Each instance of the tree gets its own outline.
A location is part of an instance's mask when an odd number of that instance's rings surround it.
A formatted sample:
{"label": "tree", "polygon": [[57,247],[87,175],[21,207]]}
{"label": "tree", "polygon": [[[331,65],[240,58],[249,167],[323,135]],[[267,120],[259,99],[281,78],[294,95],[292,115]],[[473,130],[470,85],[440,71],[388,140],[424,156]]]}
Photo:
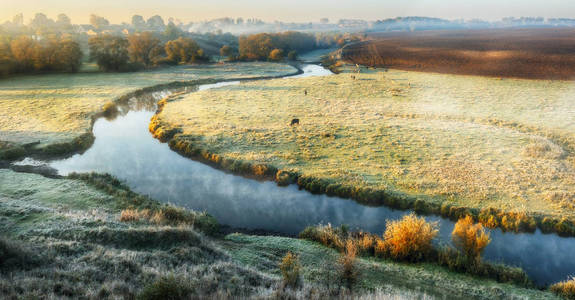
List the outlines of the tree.
{"label": "tree", "polygon": [[271,51],[269,55],[269,60],[272,61],[276,61],[274,62],[281,61],[283,58],[283,51],[280,49],[275,49]]}
{"label": "tree", "polygon": [[147,25],[149,28],[156,29],[160,29],[165,27],[165,25],[164,21],[161,16],[157,15],[150,17],[147,21]]}
{"label": "tree", "polygon": [[183,36],[183,33],[181,29],[177,27],[174,23],[170,22],[166,28],[164,32],[164,37],[165,35],[166,40],[174,40],[178,38]]}
{"label": "tree", "polygon": [[150,32],[142,32],[144,33],[134,34],[129,36],[128,39],[129,44],[128,51],[130,58],[132,62],[140,63],[147,67],[151,66],[154,61],[154,54],[157,53],[156,48],[160,48],[160,40],[154,36],[154,34]]}
{"label": "tree", "polygon": [[98,30],[100,30],[109,25],[109,21],[106,19],[102,17],[92,14],[90,17],[90,24],[96,28]]}
{"label": "tree", "polygon": [[22,13],[18,13],[20,14],[15,15],[12,20],[12,24],[18,26],[22,26],[24,23],[24,18]]}
{"label": "tree", "polygon": [[225,57],[232,58],[233,56],[233,50],[230,46],[226,45],[225,45],[220,48],[220,56]]}
{"label": "tree", "polygon": [[136,29],[140,29],[145,28],[146,24],[145,20],[144,19],[141,15],[133,15],[132,18],[131,22],[132,26]]}
{"label": "tree", "polygon": [[168,42],[165,46],[165,50],[169,60],[179,63],[187,63],[194,62],[205,59],[203,56],[203,51],[195,41],[189,38],[180,37],[180,38]]}
{"label": "tree", "polygon": [[293,61],[297,60],[298,56],[297,51],[293,50],[289,52],[287,57],[288,57],[289,60]]}
{"label": "tree", "polygon": [[31,38],[27,36],[22,36],[18,38],[11,41],[10,45],[10,49],[13,57],[18,66],[21,71],[33,70],[35,51],[35,41]]}
{"label": "tree", "polygon": [[484,229],[481,223],[474,224],[472,217],[468,215],[457,222],[452,233],[452,240],[456,248],[457,248],[472,262],[479,263],[481,258],[481,253],[490,242],[490,235]]}
{"label": "tree", "polygon": [[69,39],[65,39],[60,41],[59,46],[59,50],[56,55],[56,59],[57,69],[67,72],[77,72],[82,64],[82,58],[83,54],[80,47],[79,43],[73,40]]}
{"label": "tree", "polygon": [[61,27],[67,27],[71,25],[71,19],[65,14],[59,14],[57,17],[57,19],[56,24]]}
{"label": "tree", "polygon": [[0,39],[0,76],[8,75],[9,74],[14,72],[15,64],[15,62],[11,52],[9,42],[5,39],[1,38],[3,39]]}
{"label": "tree", "polygon": [[101,35],[90,38],[89,42],[90,52],[90,58],[93,62],[95,60],[100,68],[105,71],[120,71],[126,67],[128,63],[128,42],[125,38],[109,35]]}

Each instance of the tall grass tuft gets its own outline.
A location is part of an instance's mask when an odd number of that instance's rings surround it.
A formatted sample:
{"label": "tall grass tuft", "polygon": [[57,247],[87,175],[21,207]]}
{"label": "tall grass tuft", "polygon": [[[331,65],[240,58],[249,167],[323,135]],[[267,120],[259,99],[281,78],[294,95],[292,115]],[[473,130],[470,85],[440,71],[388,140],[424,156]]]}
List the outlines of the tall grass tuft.
{"label": "tall grass tuft", "polygon": [[551,291],[565,299],[571,300],[575,300],[575,277],[572,277],[571,279],[561,282],[552,285],[550,288]]}
{"label": "tall grass tuft", "polygon": [[358,271],[356,266],[357,246],[356,242],[352,239],[347,239],[345,246],[345,249],[338,260],[338,262],[341,268],[341,277],[343,281],[348,287],[352,287],[357,280],[358,275]]}
{"label": "tall grass tuft", "polygon": [[388,221],[384,235],[386,247],[392,257],[399,260],[416,261],[423,260],[432,249],[432,241],[438,233],[438,226],[436,222],[430,223],[426,221],[423,217],[418,217],[413,213],[403,217],[400,221]]}
{"label": "tall grass tuft", "polygon": [[287,286],[295,287],[299,285],[300,281],[300,271],[301,267],[299,259],[296,255],[291,252],[289,252],[283,257],[279,267],[282,274],[284,284]]}
{"label": "tall grass tuft", "polygon": [[470,263],[480,263],[481,257],[481,253],[490,242],[490,234],[486,232],[482,224],[479,223],[475,224],[471,216],[467,216],[457,221],[457,222],[452,233],[452,240],[457,249],[459,249],[468,259]]}
{"label": "tall grass tuft", "polygon": [[149,285],[145,287],[141,294],[138,297],[138,299],[145,300],[176,300],[191,299],[193,288],[182,279],[172,275],[170,276],[163,277]]}

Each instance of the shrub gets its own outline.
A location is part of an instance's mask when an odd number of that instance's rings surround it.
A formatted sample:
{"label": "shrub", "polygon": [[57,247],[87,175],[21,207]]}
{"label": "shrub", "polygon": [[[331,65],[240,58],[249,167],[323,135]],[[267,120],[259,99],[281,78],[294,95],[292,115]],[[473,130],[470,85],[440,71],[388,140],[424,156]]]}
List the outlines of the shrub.
{"label": "shrub", "polygon": [[376,257],[380,257],[382,258],[386,256],[387,252],[386,244],[384,240],[378,237],[375,240],[374,250],[374,254]]}
{"label": "shrub", "polygon": [[269,55],[269,60],[272,61],[281,61],[283,58],[283,51],[280,49],[275,49],[271,51]]}
{"label": "shrub", "polygon": [[40,258],[35,254],[28,251],[18,242],[13,240],[9,240],[2,237],[0,237],[0,271],[4,271],[14,269],[21,269],[26,268],[30,266],[39,264]]}
{"label": "shrub", "polygon": [[151,284],[146,286],[138,298],[144,300],[171,300],[190,299],[193,291],[192,287],[181,279],[171,275],[166,277],[163,277]]}
{"label": "shrub", "polygon": [[475,263],[479,262],[481,258],[481,253],[490,242],[490,237],[489,233],[485,231],[483,225],[479,223],[475,224],[471,216],[467,216],[457,221],[457,222],[452,233],[452,240],[454,244],[467,258]]}
{"label": "shrub", "polygon": [[414,261],[422,260],[429,252],[432,248],[432,241],[438,233],[437,223],[428,223],[423,217],[418,217],[413,213],[403,217],[400,221],[388,221],[384,235],[386,247],[392,257],[396,259]]}
{"label": "shrub", "polygon": [[362,232],[358,238],[357,241],[358,250],[362,253],[365,254],[370,255],[374,253],[374,245],[376,240],[375,237],[368,233],[364,233]]}
{"label": "shrub", "polygon": [[119,111],[118,110],[117,105],[113,102],[107,102],[102,108],[104,116],[108,119],[112,119],[116,117]]}
{"label": "shrub", "polygon": [[341,267],[341,277],[345,284],[350,287],[355,283],[357,279],[358,273],[357,269],[355,265],[356,264],[357,246],[353,239],[348,239],[346,242],[344,251],[338,261]]}
{"label": "shrub", "polygon": [[575,277],[572,277],[571,279],[561,282],[552,285],[550,288],[551,291],[565,299],[569,299],[571,300],[575,299]]}
{"label": "shrub", "polygon": [[298,285],[300,281],[300,272],[301,266],[298,257],[291,252],[289,252],[283,257],[279,267],[282,274],[283,280],[286,285],[294,287]]}

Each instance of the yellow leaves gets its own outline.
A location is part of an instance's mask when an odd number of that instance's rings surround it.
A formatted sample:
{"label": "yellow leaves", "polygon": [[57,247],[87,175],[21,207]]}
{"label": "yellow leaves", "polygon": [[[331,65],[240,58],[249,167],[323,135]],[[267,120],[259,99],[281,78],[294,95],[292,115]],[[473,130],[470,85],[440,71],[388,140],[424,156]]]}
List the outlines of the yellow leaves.
{"label": "yellow leaves", "polygon": [[479,261],[482,252],[491,241],[489,233],[484,230],[483,225],[479,223],[475,224],[472,217],[468,215],[457,222],[452,233],[452,240],[456,248],[457,248],[469,258]]}
{"label": "yellow leaves", "polygon": [[413,213],[403,217],[401,220],[387,222],[386,228],[384,236],[386,247],[389,251],[391,256],[397,259],[408,260],[419,260],[431,249],[432,245],[431,243],[438,233],[438,226],[436,222],[430,223],[426,221],[423,217],[418,217]]}

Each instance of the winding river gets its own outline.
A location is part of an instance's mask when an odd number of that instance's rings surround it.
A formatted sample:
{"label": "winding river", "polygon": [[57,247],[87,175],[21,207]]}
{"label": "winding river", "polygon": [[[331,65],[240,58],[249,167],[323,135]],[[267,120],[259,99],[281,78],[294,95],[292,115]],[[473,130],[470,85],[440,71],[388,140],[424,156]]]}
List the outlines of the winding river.
{"label": "winding river", "polygon": [[[393,210],[385,207],[367,207],[350,200],[322,195],[314,195],[302,190],[298,190],[297,186],[279,187],[273,182],[252,180],[226,173],[201,163],[183,157],[172,151],[167,144],[155,140],[148,131],[148,124],[155,111],[154,102],[169,94],[165,92],[148,95],[148,102],[144,101],[132,107],[113,120],[101,118],[94,123],[93,132],[96,138],[93,146],[84,153],[66,159],[49,162],[50,166],[63,175],[73,172],[96,172],[109,173],[123,180],[136,192],[148,195],[155,199],[191,209],[207,212],[216,217],[219,222],[233,227],[249,229],[260,229],[290,235],[296,234],[307,226],[321,223],[346,224],[351,228],[380,233],[384,230],[386,220],[399,218],[410,212]],[[491,230],[492,243],[485,249],[484,258],[491,261],[522,267],[539,286],[566,279],[575,273],[575,238],[562,238],[553,234],[542,234],[539,230],[533,234],[504,233],[499,230]],[[440,243],[449,243],[454,223],[436,216],[428,216],[426,219],[440,222]],[[316,65],[303,65],[304,73],[293,77],[328,76],[331,72]],[[199,86],[200,91],[240,82],[225,82],[217,84]]]}

